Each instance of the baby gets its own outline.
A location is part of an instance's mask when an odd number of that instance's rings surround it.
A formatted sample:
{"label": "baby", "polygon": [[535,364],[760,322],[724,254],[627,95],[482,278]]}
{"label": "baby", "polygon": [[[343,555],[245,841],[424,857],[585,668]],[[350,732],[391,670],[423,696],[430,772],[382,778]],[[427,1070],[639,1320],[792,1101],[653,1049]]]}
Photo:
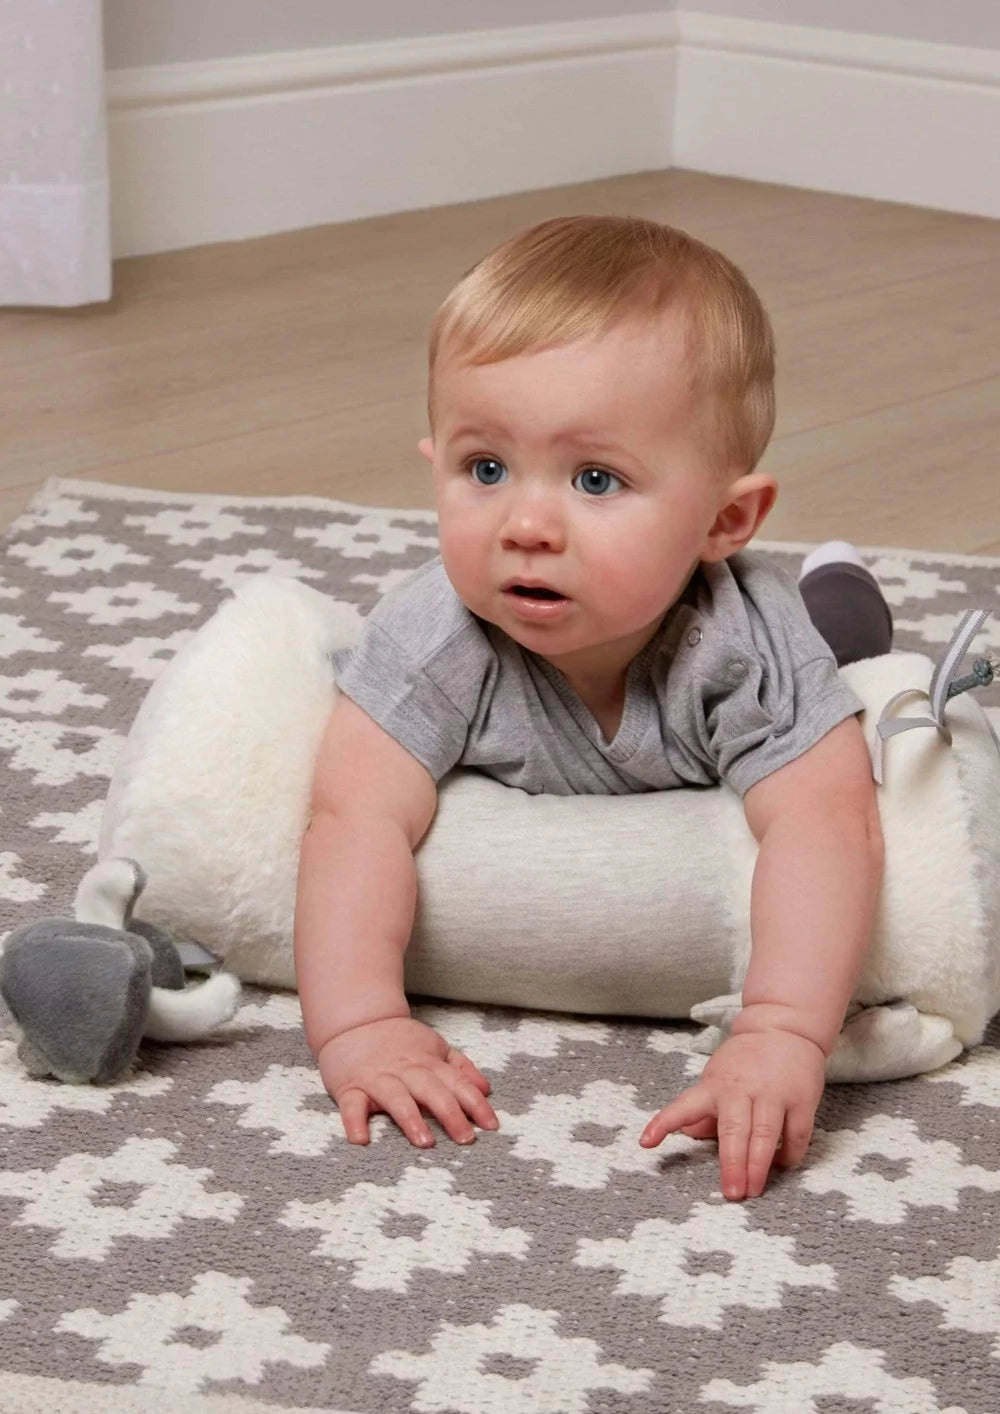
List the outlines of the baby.
{"label": "baby", "polygon": [[[318,754],[310,821],[301,851],[295,934],[297,974],[307,1038],[351,1142],[367,1143],[369,1114],[385,1110],[415,1145],[432,1145],[428,1114],[458,1143],[497,1126],[488,1081],[468,1058],[410,1015],[402,978],[417,896],[413,854],[433,819],[438,779],[460,763],[530,792],[619,794],[726,782],[740,794],[759,849],[752,887],[752,949],[739,1016],[699,1080],[650,1119],[638,1142],[655,1147],[672,1131],[718,1141],[723,1194],[734,1200],[762,1193],[772,1161],[793,1166],[806,1154],[825,1073],[869,938],[883,865],[871,767],[851,694],[793,582],[759,556],[742,552],[775,503],[775,478],[755,469],[773,429],[773,344],[768,318],[744,275],[720,254],[675,229],[642,219],[604,217],[551,220],[504,243],[462,278],[438,312],[430,343],[429,436],[419,447],[432,466],[441,554],[375,608],[359,645],[335,658],[339,693]],[[848,564],[812,570],[829,636],[853,637],[874,605],[874,639],[841,650],[841,659],[887,649],[887,611],[866,569]]]}

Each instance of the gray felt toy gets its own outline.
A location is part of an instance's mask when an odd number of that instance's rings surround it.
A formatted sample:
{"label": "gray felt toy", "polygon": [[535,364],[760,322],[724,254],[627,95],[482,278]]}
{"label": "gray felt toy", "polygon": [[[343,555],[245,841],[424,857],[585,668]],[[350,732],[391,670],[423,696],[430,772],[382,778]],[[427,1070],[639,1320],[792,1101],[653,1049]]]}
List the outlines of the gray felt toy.
{"label": "gray felt toy", "polygon": [[[183,954],[168,932],[133,918],[133,910],[146,881],[143,869],[130,858],[99,863],[84,876],[77,891],[73,918],[42,919],[15,930],[8,938],[0,962],[0,992],[20,1033],[18,1055],[31,1076],[52,1076],[67,1083],[108,1083],[121,1077],[133,1065],[142,1037],[160,1041],[197,1040],[236,1012],[241,986],[233,974],[219,972],[198,986],[186,987]],[[212,957],[198,949],[190,961],[199,968]]]}

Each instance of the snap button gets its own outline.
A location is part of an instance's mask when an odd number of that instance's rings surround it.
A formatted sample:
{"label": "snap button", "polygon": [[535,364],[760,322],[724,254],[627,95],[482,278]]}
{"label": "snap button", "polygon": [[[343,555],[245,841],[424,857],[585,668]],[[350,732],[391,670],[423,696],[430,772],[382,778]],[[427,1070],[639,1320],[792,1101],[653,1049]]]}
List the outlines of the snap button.
{"label": "snap button", "polygon": [[729,664],[729,671],[731,676],[736,679],[742,679],[747,675],[748,669],[746,663],[741,660],[735,660]]}
{"label": "snap button", "polygon": [[698,645],[702,639],[702,631],[699,627],[694,627],[687,633],[687,641],[688,645],[693,647]]}

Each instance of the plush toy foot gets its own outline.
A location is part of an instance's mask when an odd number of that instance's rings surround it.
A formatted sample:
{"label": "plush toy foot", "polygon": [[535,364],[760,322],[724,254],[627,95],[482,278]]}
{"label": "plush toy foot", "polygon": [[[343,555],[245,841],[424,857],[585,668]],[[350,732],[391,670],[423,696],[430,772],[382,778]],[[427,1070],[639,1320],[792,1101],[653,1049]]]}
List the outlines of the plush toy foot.
{"label": "plush toy foot", "polygon": [[898,1002],[875,1007],[863,1008],[845,1022],[835,1048],[827,1061],[827,1080],[835,1082],[880,1081],[897,1079],[933,1071],[954,1059],[963,1049],[950,1021],[943,1017],[920,1012],[909,1003]]}
{"label": "plush toy foot", "polygon": [[[910,1004],[901,1001],[872,1007],[860,1007],[849,1013],[826,1067],[827,1082],[856,1083],[900,1079],[934,1070],[954,1059],[964,1049],[950,1021],[944,1017],[920,1012]],[[705,1029],[694,1039],[693,1050],[707,1055],[717,1049],[725,1039],[734,1018],[741,1008],[740,994],[730,994],[696,1005],[691,1011],[691,1018],[705,1025]]]}
{"label": "plush toy foot", "polygon": [[134,919],[133,910],[146,881],[144,871],[134,860],[117,858],[100,862],[85,875],[77,891],[75,919],[45,919],[13,931],[0,959],[0,991],[20,1034],[18,1054],[30,1076],[50,1076],[67,1083],[108,1083],[120,1078],[133,1065],[142,1036],[165,1041],[195,1041],[235,1013],[241,988],[235,976],[219,972],[202,985],[185,988],[184,967],[173,939],[162,930]]}
{"label": "plush toy foot", "polygon": [[0,989],[20,1034],[19,1055],[31,1076],[53,1076],[66,1083],[109,1083],[124,1074],[133,1062],[143,1030],[151,982],[152,954],[144,939],[103,925],[49,918],[15,930],[8,939],[2,958]]}
{"label": "plush toy foot", "polygon": [[691,1007],[690,1019],[699,1023],[705,1028],[693,1039],[692,1048],[697,1053],[710,1054],[717,1050],[727,1036],[732,1022],[742,1007],[741,994],[737,993],[716,997]]}
{"label": "plush toy foot", "polygon": [[[32,1078],[47,1078],[53,1074],[49,1059],[23,1035],[17,1047],[17,1055],[28,1075]],[[86,1077],[79,1077],[80,1083],[86,1083]]]}

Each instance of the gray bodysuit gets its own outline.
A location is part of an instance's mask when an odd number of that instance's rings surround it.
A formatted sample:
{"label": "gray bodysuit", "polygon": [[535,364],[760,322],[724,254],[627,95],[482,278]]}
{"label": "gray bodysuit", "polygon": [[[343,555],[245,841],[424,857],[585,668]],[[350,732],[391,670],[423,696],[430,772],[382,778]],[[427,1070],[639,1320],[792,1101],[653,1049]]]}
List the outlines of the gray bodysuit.
{"label": "gray bodysuit", "polygon": [[341,689],[427,768],[436,781],[456,765],[474,768],[532,794],[623,794],[726,782],[742,795],[760,779],[804,753],[837,724],[861,710],[862,705],[839,677],[833,655],[811,622],[793,580],[759,554],[744,552],[721,564],[701,566],[648,645],[629,665],[621,723],[612,741],[606,741],[594,717],[558,670],[464,608],[438,559],[428,563],[373,610],[357,645],[334,655],[334,673]]}

